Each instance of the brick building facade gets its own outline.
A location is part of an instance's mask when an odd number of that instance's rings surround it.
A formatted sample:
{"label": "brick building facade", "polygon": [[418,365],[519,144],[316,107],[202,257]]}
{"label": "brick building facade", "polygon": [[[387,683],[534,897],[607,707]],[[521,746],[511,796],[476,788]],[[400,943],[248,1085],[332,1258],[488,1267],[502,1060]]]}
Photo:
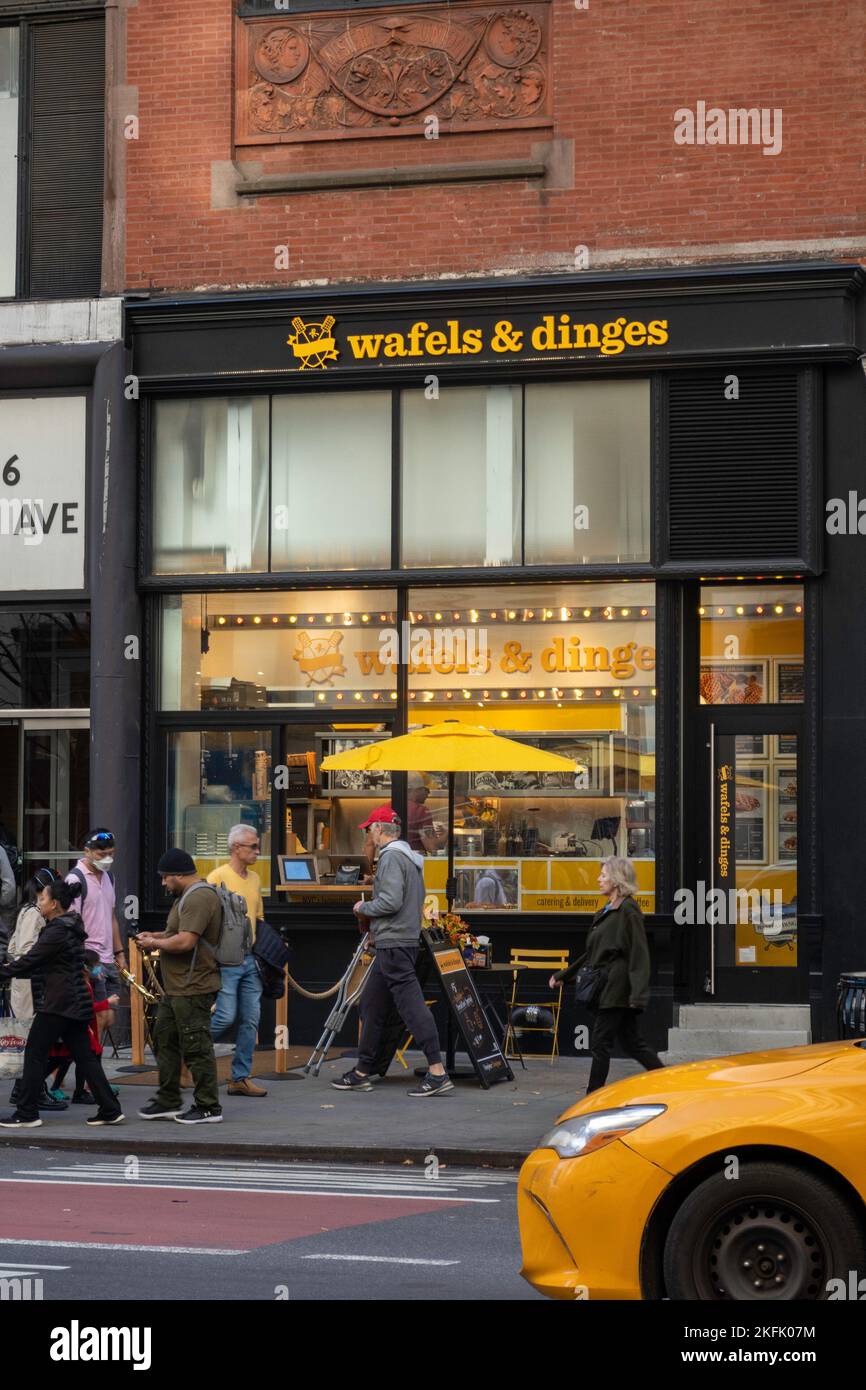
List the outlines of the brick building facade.
{"label": "brick building facade", "polygon": [[[509,68],[503,20],[467,65],[477,99],[488,109],[487,130],[453,112],[454,90],[473,86],[458,74],[436,139],[422,118],[395,121],[409,132],[391,137],[388,119],[367,126],[335,118],[326,139],[294,139],[329,122],[321,109],[295,119],[290,143],[239,143],[246,131],[236,112],[236,92],[263,83],[260,69],[250,83],[240,55],[250,25],[256,36],[310,23],[314,46],[328,35],[320,8],[286,14],[274,3],[238,19],[236,0],[143,0],[127,10],[126,93],[140,120],[138,138],[127,142],[126,256],[122,288],[158,291],[571,271],[577,265],[596,269],[800,257],[856,260],[866,253],[864,36],[858,1],[716,4],[709,0],[683,6],[597,0],[580,9],[570,0],[530,5],[525,12],[500,4],[499,15],[525,15],[527,53],[541,34],[541,47],[522,69]],[[676,142],[677,111],[698,109],[781,111],[781,149],[771,154],[761,145]],[[489,37],[498,7],[469,0],[466,4],[385,6],[362,12],[373,23],[420,24],[429,13],[466,27],[470,45],[485,18]],[[405,42],[391,46],[410,90],[389,95],[396,110],[418,105]],[[320,185],[253,196],[236,188],[281,176]],[[447,76],[424,74],[425,98],[452,78],[464,56],[458,48]],[[310,71],[279,85],[291,103]],[[356,7],[333,7],[337,26],[356,21]],[[264,71],[290,76],[302,54]],[[396,28],[417,56],[418,32]],[[347,75],[339,52],[330,66],[339,82]],[[364,173],[373,186],[346,187],[347,179]],[[420,181],[398,187],[388,170]]]}

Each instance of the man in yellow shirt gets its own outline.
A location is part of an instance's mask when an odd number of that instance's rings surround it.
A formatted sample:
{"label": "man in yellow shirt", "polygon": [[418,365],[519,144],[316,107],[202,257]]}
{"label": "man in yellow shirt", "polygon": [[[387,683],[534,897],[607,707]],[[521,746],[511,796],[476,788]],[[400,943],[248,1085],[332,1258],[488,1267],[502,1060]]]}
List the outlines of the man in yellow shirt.
{"label": "man in yellow shirt", "polygon": [[221,986],[211,1024],[211,1035],[215,1041],[237,1022],[237,1032],[228,1094],[255,1097],[265,1096],[267,1091],[252,1081],[251,1074],[259,1021],[262,989],[260,977],[252,952],[257,923],[264,918],[260,879],[253,867],[259,855],[260,843],[258,832],[251,825],[239,824],[232,827],[228,834],[229,861],[211,872],[206,880],[213,885],[224,884],[229,891],[239,894],[246,900],[251,929],[250,947],[241,966],[221,966]]}

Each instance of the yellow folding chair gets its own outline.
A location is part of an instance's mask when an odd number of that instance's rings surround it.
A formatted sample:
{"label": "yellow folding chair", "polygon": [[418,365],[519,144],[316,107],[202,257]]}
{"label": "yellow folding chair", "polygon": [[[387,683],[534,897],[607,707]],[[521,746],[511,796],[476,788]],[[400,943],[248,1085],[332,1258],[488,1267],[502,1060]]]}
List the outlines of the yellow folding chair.
{"label": "yellow folding chair", "polygon": [[[517,1056],[517,1052],[509,1049],[516,1044],[515,1031],[512,1021],[514,1009],[539,1004],[537,1000],[518,1000],[517,995],[520,970],[540,970],[549,975],[565,969],[569,962],[568,950],[543,950],[512,948],[509,962],[514,967],[512,993],[508,1013],[508,1023],[503,1048],[506,1058]],[[559,1055],[558,1028],[562,1004],[563,985],[560,983],[550,1004],[542,1007],[549,1007],[553,1014],[554,1022],[552,1027],[540,1025],[521,1025],[520,1033],[544,1033],[552,1036],[550,1063]]]}

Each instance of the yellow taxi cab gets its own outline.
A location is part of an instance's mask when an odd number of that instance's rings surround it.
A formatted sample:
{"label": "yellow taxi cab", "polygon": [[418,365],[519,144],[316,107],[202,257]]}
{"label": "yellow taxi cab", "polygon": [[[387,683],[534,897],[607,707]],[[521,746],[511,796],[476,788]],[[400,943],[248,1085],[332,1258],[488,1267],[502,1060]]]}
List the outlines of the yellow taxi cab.
{"label": "yellow taxi cab", "polygon": [[522,1166],[517,1191],[524,1278],[540,1292],[555,1299],[644,1300],[817,1300],[866,1297],[866,1043],[860,1039],[717,1058],[644,1073],[597,1090],[566,1111]]}

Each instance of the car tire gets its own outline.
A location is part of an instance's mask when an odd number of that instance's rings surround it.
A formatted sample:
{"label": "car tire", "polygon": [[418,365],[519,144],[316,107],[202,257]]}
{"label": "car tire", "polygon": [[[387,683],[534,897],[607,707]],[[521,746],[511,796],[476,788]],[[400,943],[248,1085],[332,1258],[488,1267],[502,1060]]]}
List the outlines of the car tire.
{"label": "car tire", "polygon": [[750,1301],[827,1300],[829,1280],[841,1279],[848,1288],[850,1270],[866,1275],[866,1248],[863,1214],[822,1178],[781,1162],[741,1162],[736,1179],[717,1172],[702,1182],[682,1203],[669,1229],[664,1248],[664,1275],[668,1297],[677,1301]]}

